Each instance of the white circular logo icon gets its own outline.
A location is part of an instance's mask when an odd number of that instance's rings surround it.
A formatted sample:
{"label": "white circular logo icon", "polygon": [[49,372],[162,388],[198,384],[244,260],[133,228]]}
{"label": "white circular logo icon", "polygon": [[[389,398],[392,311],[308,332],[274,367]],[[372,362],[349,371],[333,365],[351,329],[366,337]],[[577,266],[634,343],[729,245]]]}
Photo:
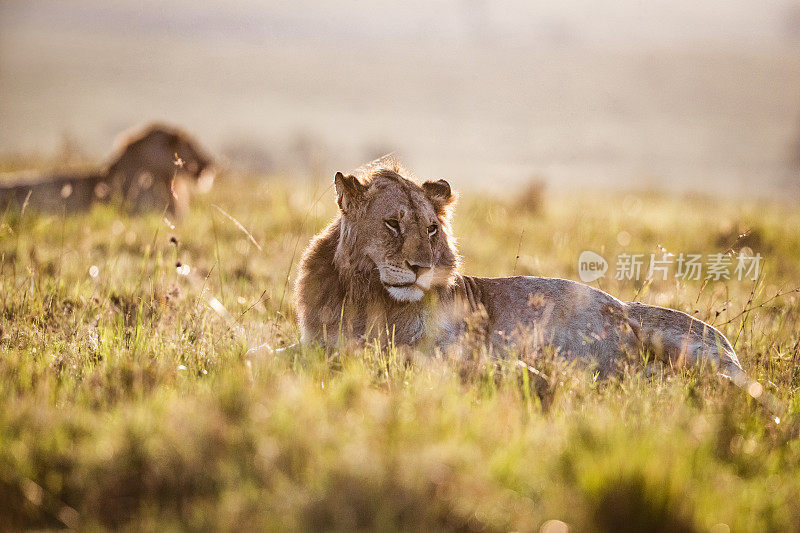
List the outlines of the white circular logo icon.
{"label": "white circular logo icon", "polygon": [[585,283],[589,283],[598,279],[604,276],[608,269],[608,263],[602,256],[592,251],[587,250],[581,253],[578,260],[578,274],[581,281]]}

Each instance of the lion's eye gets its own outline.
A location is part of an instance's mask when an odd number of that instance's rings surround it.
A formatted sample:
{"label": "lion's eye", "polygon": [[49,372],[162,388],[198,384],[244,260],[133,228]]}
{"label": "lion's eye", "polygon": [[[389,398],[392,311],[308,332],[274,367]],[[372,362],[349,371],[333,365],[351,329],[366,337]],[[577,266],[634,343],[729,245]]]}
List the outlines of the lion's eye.
{"label": "lion's eye", "polygon": [[433,237],[438,231],[438,225],[434,224],[432,225],[431,225],[427,228],[428,234],[429,237]]}
{"label": "lion's eye", "polygon": [[400,225],[398,220],[394,219],[388,219],[384,221],[386,226],[395,233],[399,235],[400,231]]}

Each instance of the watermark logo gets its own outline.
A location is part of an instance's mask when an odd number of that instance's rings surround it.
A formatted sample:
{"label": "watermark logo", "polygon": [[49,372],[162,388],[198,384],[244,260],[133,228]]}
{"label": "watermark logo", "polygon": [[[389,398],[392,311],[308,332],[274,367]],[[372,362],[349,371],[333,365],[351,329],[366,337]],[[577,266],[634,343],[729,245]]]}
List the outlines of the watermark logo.
{"label": "watermark logo", "polygon": [[608,269],[608,263],[602,256],[592,251],[586,250],[581,253],[578,260],[578,273],[582,282],[589,283],[594,281],[604,276]]}
{"label": "watermark logo", "polygon": [[[705,255],[699,254],[682,254],[677,255],[666,253],[660,255],[652,254],[634,254],[622,253],[617,256],[614,271],[614,278],[619,281],[630,280],[666,280],[672,278],[687,280],[704,280],[715,281],[736,279],[740,281],[747,280],[756,281],[760,276],[763,258],[760,254],[747,253],[742,251],[737,254],[714,253]],[[607,261],[597,253],[588,250],[581,253],[578,260],[578,274],[582,282],[588,283],[604,277],[609,267]]]}

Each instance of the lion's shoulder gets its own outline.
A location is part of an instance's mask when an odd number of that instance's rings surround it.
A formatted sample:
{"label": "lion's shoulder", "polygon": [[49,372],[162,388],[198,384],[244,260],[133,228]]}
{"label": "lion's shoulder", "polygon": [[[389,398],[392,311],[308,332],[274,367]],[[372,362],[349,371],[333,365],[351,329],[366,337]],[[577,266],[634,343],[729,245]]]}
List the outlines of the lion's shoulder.
{"label": "lion's shoulder", "polygon": [[[333,263],[338,241],[339,225],[337,220],[316,236],[305,250],[298,266],[298,275],[295,284],[295,307],[304,341],[319,337],[318,333],[324,329],[326,324],[332,324],[340,312],[343,296],[341,281]],[[332,335],[337,331],[333,328],[323,333]]]}

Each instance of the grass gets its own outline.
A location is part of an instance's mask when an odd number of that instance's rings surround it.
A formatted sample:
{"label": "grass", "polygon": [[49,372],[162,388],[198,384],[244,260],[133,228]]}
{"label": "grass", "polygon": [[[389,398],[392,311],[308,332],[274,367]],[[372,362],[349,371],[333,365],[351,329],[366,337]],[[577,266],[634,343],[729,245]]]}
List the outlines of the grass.
{"label": "grass", "polygon": [[[218,184],[210,199],[197,202],[189,218],[172,228],[158,215],[132,219],[103,206],[76,216],[5,213],[0,223],[0,524],[9,529],[47,528],[167,530],[206,529],[559,531],[560,520],[574,531],[800,531],[800,444],[797,419],[800,408],[800,301],[793,289],[800,285],[800,209],[778,204],[724,204],[705,198],[674,198],[632,194],[577,198],[550,197],[536,210],[518,210],[518,201],[464,194],[456,211],[455,226],[467,273],[482,275],[518,274],[577,277],[577,256],[587,248],[611,259],[620,252],[716,253],[739,241],[766,257],[762,281],[618,283],[610,273],[599,285],[618,297],[671,306],[715,323],[734,341],[745,369],[789,406],[779,425],[746,394],[717,379],[709,369],[627,369],[619,379],[598,382],[588,370],[545,358],[535,362],[541,376],[510,362],[489,363],[477,352],[470,360],[444,360],[398,348],[325,353],[316,348],[296,348],[249,357],[246,349],[266,342],[276,349],[299,341],[287,282],[306,242],[335,212],[328,184],[292,186],[282,181],[228,181]],[[259,249],[224,213],[240,221],[263,250]],[[208,305],[214,297],[228,312]]]}

